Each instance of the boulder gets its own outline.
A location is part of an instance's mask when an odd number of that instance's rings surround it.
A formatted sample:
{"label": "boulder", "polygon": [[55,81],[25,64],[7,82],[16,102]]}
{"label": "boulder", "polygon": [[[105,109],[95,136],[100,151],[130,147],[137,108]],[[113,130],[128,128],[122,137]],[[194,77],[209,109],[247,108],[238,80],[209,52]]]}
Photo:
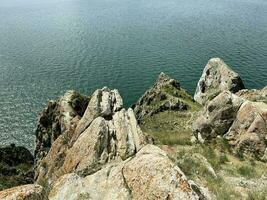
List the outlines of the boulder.
{"label": "boulder", "polygon": [[5,200],[48,200],[45,194],[44,188],[39,185],[33,184],[28,184],[30,185],[25,185],[11,188],[6,190],[0,191],[0,199]]}
{"label": "boulder", "polygon": [[239,75],[235,72],[227,65],[226,65],[222,59],[218,58],[213,58],[208,61],[208,62],[204,69],[201,77],[197,85],[196,91],[194,97],[195,100],[199,103],[203,105],[208,101],[212,99],[218,95],[220,93],[225,90],[229,90],[233,93],[239,92],[238,91],[245,88],[243,83]]}
{"label": "boulder", "polygon": [[241,90],[236,93],[237,96],[241,97],[250,101],[257,102],[262,102],[267,103],[267,86],[262,89],[256,90],[258,89],[245,89]]}
{"label": "boulder", "polygon": [[231,127],[224,137],[228,140],[230,144],[234,146],[236,153],[241,156],[246,155],[251,155],[259,158],[263,157],[266,148],[267,140],[267,104],[261,102],[257,102],[245,101],[240,108],[233,123]]}
{"label": "boulder", "polygon": [[91,175],[81,177],[74,173],[68,174],[63,176],[54,184],[49,196],[49,200],[59,200],[63,199],[76,200],[84,198],[97,200],[104,199],[115,199],[119,200],[130,199],[134,199],[138,200],[145,199],[184,199],[199,199],[198,195],[193,190],[182,171],[170,160],[165,152],[153,145],[146,145],[133,157],[117,163],[111,163],[104,168]]}
{"label": "boulder", "polygon": [[239,109],[243,102],[243,99],[233,94],[229,91],[224,91],[216,97],[206,104],[203,110],[199,115],[199,116],[193,124],[193,133],[196,138],[200,138],[204,140],[210,140],[215,138],[219,135],[224,135],[228,131],[235,119],[237,113]]}

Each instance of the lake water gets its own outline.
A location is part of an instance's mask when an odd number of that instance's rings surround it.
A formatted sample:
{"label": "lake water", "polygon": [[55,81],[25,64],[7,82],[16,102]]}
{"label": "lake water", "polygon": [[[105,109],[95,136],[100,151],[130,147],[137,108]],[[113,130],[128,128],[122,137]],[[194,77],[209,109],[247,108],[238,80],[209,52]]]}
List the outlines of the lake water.
{"label": "lake water", "polygon": [[54,99],[69,89],[74,89],[88,95],[96,89],[106,85],[112,88],[118,88],[124,99],[126,106],[132,105],[151,85],[162,70],[180,82],[192,95],[202,71],[209,58],[214,57],[220,57],[235,70],[239,73],[248,88],[261,88],[267,84],[267,0],[261,0],[94,0],[0,0],[0,144],[17,143],[32,149],[34,144],[34,130],[36,125],[37,115],[49,99]]}

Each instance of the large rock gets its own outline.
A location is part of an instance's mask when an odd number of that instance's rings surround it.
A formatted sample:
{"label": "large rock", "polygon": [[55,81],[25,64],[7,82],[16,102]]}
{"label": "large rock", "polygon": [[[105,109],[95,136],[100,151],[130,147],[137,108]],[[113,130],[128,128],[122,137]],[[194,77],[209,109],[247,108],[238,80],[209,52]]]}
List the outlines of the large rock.
{"label": "large rock", "polygon": [[226,65],[222,59],[218,58],[213,58],[208,61],[208,62],[206,66],[203,71],[202,75],[197,85],[197,88],[195,93],[194,98],[197,102],[203,105],[208,101],[212,99],[218,95],[220,93],[225,90],[229,90],[233,93],[235,93],[242,89],[244,89],[244,85],[239,75],[235,72],[228,66]]}
{"label": "large rock", "polygon": [[33,183],[33,168],[34,158],[30,151],[23,147],[18,147],[14,145],[10,145],[10,146],[0,148],[0,190],[20,185],[25,184]]}
{"label": "large rock", "polygon": [[236,117],[237,112],[242,104],[244,100],[233,94],[229,91],[224,91],[212,100],[206,104],[203,110],[199,116],[193,124],[193,133],[196,138],[201,138],[204,140],[209,140],[215,138],[219,135],[224,135],[229,129],[234,121]]}
{"label": "large rock", "polygon": [[52,144],[62,133],[71,128],[77,119],[82,117],[85,110],[88,104],[89,98],[85,97],[74,91],[68,91],[56,101],[50,101],[47,106],[40,114],[38,121],[37,129],[35,134],[36,134],[35,160],[37,166],[40,160],[45,157],[49,150]]}
{"label": "large rock", "polygon": [[229,143],[234,146],[236,153],[241,156],[246,155],[251,155],[259,158],[263,157],[266,150],[267,144],[267,104],[260,102],[255,102],[245,101],[240,108],[238,112],[235,120],[233,124],[225,136]]}
{"label": "large rock", "polygon": [[110,90],[109,88],[105,87],[101,89],[99,89],[94,92],[83,117],[78,124],[76,129],[75,131],[77,136],[83,132],[90,124],[93,120],[99,116],[100,116],[106,119],[110,119],[115,112],[120,110],[123,106],[123,102],[118,90]]}
{"label": "large rock", "polygon": [[30,185],[25,185],[12,188],[6,190],[0,191],[0,199],[3,200],[47,200],[44,189],[40,186],[35,184],[28,184]]}
{"label": "large rock", "polygon": [[138,125],[132,109],[122,109],[122,100],[117,90],[111,90],[107,88],[95,91],[82,118],[76,121],[77,127],[76,129],[68,129],[56,139],[46,157],[41,161],[36,170],[35,177],[36,182],[42,185],[46,184],[50,185],[54,181],[64,174],[74,172],[84,176],[85,175],[91,174],[102,168],[103,165],[114,160],[124,160],[133,155],[147,142],[146,136],[142,132]]}
{"label": "large rock", "polygon": [[241,90],[236,93],[236,95],[248,100],[255,102],[262,102],[267,103],[267,86],[262,89],[256,90],[258,89],[249,89],[251,90],[247,89]]}
{"label": "large rock", "polygon": [[91,175],[89,175],[83,178],[74,173],[65,175],[58,180],[54,185],[49,195],[49,200],[57,200],[66,199],[70,200],[87,199],[99,200],[104,199],[109,200],[119,200],[134,199],[138,200],[145,199],[179,199],[183,200],[190,199],[199,199],[198,195],[193,191],[184,174],[168,157],[166,153],[157,147],[152,145],[147,145],[140,150],[133,158],[128,158],[127,160],[111,164]]}

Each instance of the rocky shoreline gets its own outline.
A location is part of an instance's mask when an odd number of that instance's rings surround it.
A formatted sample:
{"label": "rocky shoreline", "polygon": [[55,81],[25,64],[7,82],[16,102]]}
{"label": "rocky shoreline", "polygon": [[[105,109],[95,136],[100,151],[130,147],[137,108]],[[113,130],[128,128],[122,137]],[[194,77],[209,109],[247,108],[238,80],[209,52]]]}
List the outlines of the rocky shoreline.
{"label": "rocky shoreline", "polygon": [[[0,193],[0,199],[46,200],[111,199],[239,199],[264,199],[267,194],[267,181],[266,177],[267,163],[267,87],[260,90],[247,90],[239,75],[228,66],[220,58],[213,58],[208,62],[198,83],[195,95],[191,97],[181,86],[179,82],[162,73],[154,85],[129,109],[123,108],[123,100],[117,90],[105,87],[97,90],[90,96],[85,96],[73,91],[68,91],[56,101],[50,101],[47,106],[40,114],[36,131],[36,148],[33,156],[20,148],[11,147],[12,150],[0,150],[1,161],[13,167],[14,163],[9,163],[5,161],[4,157],[13,162],[20,162],[16,165],[28,165],[24,170],[14,173],[7,173],[7,178],[12,179],[17,176],[18,182],[7,184]],[[6,173],[7,167],[1,164],[1,174]],[[241,185],[241,181],[248,184]],[[18,187],[5,189],[12,186]]]}

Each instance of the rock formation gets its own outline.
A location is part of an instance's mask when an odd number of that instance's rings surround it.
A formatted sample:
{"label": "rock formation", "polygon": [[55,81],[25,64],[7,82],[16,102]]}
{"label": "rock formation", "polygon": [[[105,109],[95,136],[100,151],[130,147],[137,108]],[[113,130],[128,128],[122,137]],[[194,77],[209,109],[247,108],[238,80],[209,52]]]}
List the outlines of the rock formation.
{"label": "rock formation", "polygon": [[167,156],[165,152],[153,145],[145,145],[135,156],[124,161],[110,164],[104,168],[91,175],[85,177],[81,177],[74,173],[68,174],[60,178],[55,184],[49,196],[49,199],[54,200],[68,199],[71,200],[77,200],[81,198],[98,200],[103,199],[111,200],[115,199],[119,200],[122,199],[182,199],[199,199],[198,195],[193,191],[184,174]]}
{"label": "rock formation", "polygon": [[75,123],[83,114],[87,106],[89,99],[88,97],[83,96],[78,93],[74,91],[67,91],[64,96],[63,96],[56,101],[50,101],[47,106],[42,112],[39,117],[38,122],[36,133],[35,161],[38,165],[39,160],[45,157],[49,150],[53,142],[65,131],[70,129]]}
{"label": "rock formation", "polygon": [[241,79],[237,73],[233,71],[230,67],[226,65],[222,59],[218,58],[213,58],[208,61],[208,62],[206,66],[203,71],[202,75],[197,85],[197,88],[195,93],[194,98],[197,102],[203,105],[208,101],[214,98],[215,97],[221,92],[225,90],[229,90],[233,93],[239,92],[238,91],[245,88],[243,83]]}
{"label": "rock formation", "polygon": [[133,155],[146,143],[146,137],[142,132],[136,120],[132,109],[126,110],[122,108],[122,99],[117,90],[111,90],[106,88],[94,92],[81,119],[77,119],[71,128],[67,129],[56,139],[46,157],[41,161],[36,170],[35,178],[37,183],[43,184],[44,182],[50,184],[64,174],[74,172],[83,175],[91,174],[100,169],[105,164],[114,160],[124,160]]}
{"label": "rock formation", "polygon": [[5,147],[0,148],[0,190],[20,185],[24,184],[33,183],[33,166],[34,158],[30,151],[23,147],[18,147],[12,144],[12,145]]}
{"label": "rock formation", "polygon": [[224,91],[217,96],[206,104],[203,110],[199,115],[199,116],[193,125],[193,133],[197,139],[200,137],[205,140],[215,139],[218,135],[224,135],[228,131],[232,124],[235,119],[238,110],[243,102],[243,100],[229,91]]}
{"label": "rock formation", "polygon": [[190,106],[187,100],[194,102],[189,94],[185,90],[181,88],[179,82],[171,78],[165,74],[161,73],[158,78],[158,79],[152,88],[145,92],[145,93],[138,101],[133,107],[137,119],[140,123],[145,117],[150,117],[160,112],[169,111],[183,111],[188,110]]}
{"label": "rock formation", "polygon": [[0,191],[0,199],[3,200],[48,200],[45,194],[44,188],[40,186],[35,184],[28,184],[30,185],[25,185],[12,188],[6,190]]}
{"label": "rock formation", "polygon": [[[224,91],[212,100],[208,102],[193,125],[193,132],[196,138],[203,140],[210,141],[218,136],[222,136],[233,146],[234,152],[240,156],[251,156],[256,157],[259,159],[263,159],[266,151],[267,133],[267,103],[261,102],[262,96],[256,95],[256,99],[260,100],[260,102],[252,102],[238,96],[246,97],[242,91],[237,95],[233,94],[229,91]],[[251,93],[255,93],[255,91],[250,92],[246,90],[245,94]],[[253,98],[251,94],[249,97]]]}

